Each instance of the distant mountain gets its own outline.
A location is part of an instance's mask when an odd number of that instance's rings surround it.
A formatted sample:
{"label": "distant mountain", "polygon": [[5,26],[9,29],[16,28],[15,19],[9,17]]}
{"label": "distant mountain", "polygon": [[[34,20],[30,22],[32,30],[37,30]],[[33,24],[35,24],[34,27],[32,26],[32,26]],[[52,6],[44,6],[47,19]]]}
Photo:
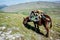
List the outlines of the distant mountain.
{"label": "distant mountain", "polygon": [[7,5],[0,5],[0,9],[7,7]]}
{"label": "distant mountain", "polygon": [[28,9],[33,9],[46,8],[56,8],[60,7],[60,3],[51,2],[47,2],[37,1],[38,2],[33,2],[23,3],[19,4],[6,7],[2,9],[3,11],[8,12],[15,12]]}
{"label": "distant mountain", "polygon": [[55,3],[60,3],[60,1],[55,1]]}

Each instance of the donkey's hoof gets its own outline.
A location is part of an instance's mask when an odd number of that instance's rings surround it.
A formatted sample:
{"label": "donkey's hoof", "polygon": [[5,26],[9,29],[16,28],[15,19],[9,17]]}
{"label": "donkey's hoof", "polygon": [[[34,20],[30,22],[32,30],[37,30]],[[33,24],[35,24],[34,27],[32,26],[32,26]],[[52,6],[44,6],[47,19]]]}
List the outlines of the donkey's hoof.
{"label": "donkey's hoof", "polygon": [[44,36],[49,37],[49,35],[47,34]]}

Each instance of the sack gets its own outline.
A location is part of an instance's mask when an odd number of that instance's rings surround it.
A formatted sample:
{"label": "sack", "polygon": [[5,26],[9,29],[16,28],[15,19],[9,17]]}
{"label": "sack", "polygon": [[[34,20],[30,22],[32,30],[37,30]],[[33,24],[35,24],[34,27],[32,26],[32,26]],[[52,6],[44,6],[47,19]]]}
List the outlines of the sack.
{"label": "sack", "polygon": [[34,22],[38,21],[39,21],[39,20],[38,16],[33,16],[29,19],[32,21],[36,21]]}

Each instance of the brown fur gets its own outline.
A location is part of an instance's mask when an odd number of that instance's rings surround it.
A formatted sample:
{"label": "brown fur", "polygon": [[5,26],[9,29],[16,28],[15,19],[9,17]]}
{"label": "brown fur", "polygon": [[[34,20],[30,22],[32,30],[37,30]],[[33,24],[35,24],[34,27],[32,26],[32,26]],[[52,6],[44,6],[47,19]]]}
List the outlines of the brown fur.
{"label": "brown fur", "polygon": [[[46,35],[47,38],[49,35],[49,30],[47,25],[48,25],[49,22],[50,24],[50,29],[52,26],[52,22],[51,18],[47,15],[44,15],[45,17],[49,19],[50,20],[48,20],[41,18],[41,20],[36,22],[33,22],[36,29],[37,27],[39,30],[39,26],[43,25],[45,28],[47,32]],[[25,19],[24,17],[23,24],[28,24],[26,23],[31,22],[29,19],[29,17],[26,17]]]}
{"label": "brown fur", "polygon": [[[36,22],[34,22],[30,20],[29,21],[29,17],[24,18],[23,23],[23,24],[27,24],[29,22],[33,22],[36,29],[37,27],[39,30],[39,26],[43,25],[45,28],[47,32],[46,35],[47,38],[49,36],[49,32],[48,25],[50,22],[50,29],[52,26],[52,22],[51,18],[47,15],[44,14],[45,17],[49,19],[50,20],[44,19],[39,17],[40,20]],[[44,11],[39,10],[35,10],[30,12],[33,13],[35,16],[35,13],[39,13],[39,14],[43,12]]]}

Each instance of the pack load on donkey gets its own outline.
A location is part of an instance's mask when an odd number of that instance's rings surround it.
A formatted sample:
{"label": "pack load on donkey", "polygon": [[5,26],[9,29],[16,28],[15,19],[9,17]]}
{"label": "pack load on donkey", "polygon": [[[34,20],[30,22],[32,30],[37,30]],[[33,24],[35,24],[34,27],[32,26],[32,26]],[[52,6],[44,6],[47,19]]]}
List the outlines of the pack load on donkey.
{"label": "pack load on donkey", "polygon": [[38,10],[33,10],[35,11],[31,11],[31,12],[30,16],[29,16],[25,18],[24,17],[23,24],[25,25],[29,23],[27,22],[33,22],[34,23],[34,27],[38,29],[39,29],[39,26],[43,25],[47,32],[46,35],[46,37],[49,37],[49,31],[48,24],[50,24],[50,29],[52,26],[52,21],[50,17],[51,16],[49,16],[43,13],[45,12]]}
{"label": "pack load on donkey", "polygon": [[30,15],[29,19],[32,21],[36,21],[35,22],[40,20],[40,18],[42,18],[48,20],[50,20],[44,16],[44,12],[40,10],[35,10],[31,12]]}

